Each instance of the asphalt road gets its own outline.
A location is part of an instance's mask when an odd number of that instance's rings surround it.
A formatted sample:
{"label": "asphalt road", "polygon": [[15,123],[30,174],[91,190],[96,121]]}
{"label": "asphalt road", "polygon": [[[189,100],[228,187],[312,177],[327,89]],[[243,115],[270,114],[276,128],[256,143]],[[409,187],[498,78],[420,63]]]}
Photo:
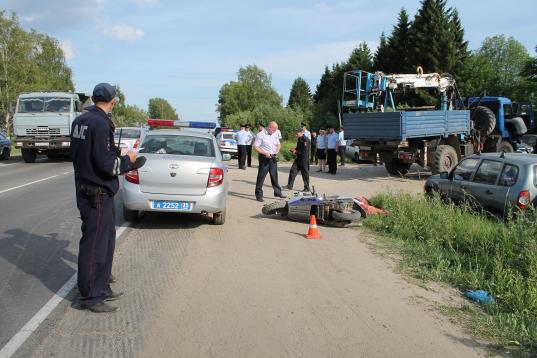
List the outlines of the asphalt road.
{"label": "asphalt road", "polygon": [[80,236],[80,220],[75,201],[73,171],[71,162],[65,161],[52,162],[43,157],[33,164],[28,164],[16,159],[6,162],[0,162],[0,348],[4,346],[11,338],[63,285],[76,271],[78,244]]}

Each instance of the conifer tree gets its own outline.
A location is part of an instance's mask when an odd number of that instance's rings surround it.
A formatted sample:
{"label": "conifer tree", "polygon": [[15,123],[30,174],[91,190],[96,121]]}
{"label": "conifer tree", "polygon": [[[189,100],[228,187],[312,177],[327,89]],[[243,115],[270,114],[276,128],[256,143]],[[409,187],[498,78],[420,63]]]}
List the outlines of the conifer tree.
{"label": "conifer tree", "polygon": [[402,8],[398,16],[398,22],[388,39],[386,59],[385,60],[385,72],[394,73],[406,73],[410,71],[412,72],[415,70],[415,66],[410,62],[410,33],[411,23],[408,14],[404,8]]}
{"label": "conifer tree", "polygon": [[387,65],[386,67],[388,56],[388,51],[389,53],[388,47],[387,40],[384,32],[383,31],[380,37],[379,45],[375,53],[373,63],[373,67],[374,67],[373,71],[382,71],[387,72]]}
{"label": "conifer tree", "polygon": [[288,107],[295,109],[299,109],[303,112],[309,112],[311,109],[312,101],[312,97],[310,88],[307,82],[302,78],[298,76],[293,83],[290,93],[288,103]]}

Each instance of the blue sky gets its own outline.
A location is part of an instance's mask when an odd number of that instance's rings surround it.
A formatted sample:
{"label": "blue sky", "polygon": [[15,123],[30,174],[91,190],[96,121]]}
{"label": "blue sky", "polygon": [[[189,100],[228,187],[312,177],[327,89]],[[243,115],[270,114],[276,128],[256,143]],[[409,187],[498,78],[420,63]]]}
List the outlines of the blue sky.
{"label": "blue sky", "polygon": [[[149,98],[165,97],[185,120],[216,120],[218,115],[215,111],[220,87],[225,83],[235,79],[240,66],[256,64],[272,75],[273,85],[286,102],[292,82],[298,76],[305,78],[314,91],[325,66],[345,60],[358,43],[365,41],[374,48],[382,31],[390,33],[401,7],[405,7],[412,18],[420,4],[418,0],[388,1],[308,1],[304,0],[240,1],[92,0],[0,0],[0,8],[15,11],[25,29],[34,28],[58,39],[62,45],[78,91],[91,92],[95,84],[104,81],[120,85],[128,103],[146,108]],[[506,7],[506,2],[497,0],[481,1],[448,0],[448,4],[459,10],[471,49],[476,49],[487,36],[503,34],[516,37],[534,56],[537,43],[537,0],[513,0]]]}

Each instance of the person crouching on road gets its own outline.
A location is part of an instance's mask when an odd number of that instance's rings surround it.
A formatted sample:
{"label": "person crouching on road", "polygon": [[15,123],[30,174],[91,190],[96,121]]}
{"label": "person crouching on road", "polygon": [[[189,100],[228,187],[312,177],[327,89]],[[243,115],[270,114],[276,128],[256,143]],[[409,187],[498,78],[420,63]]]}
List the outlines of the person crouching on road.
{"label": "person crouching on road", "polygon": [[257,201],[263,202],[263,189],[262,189],[267,173],[269,173],[271,182],[275,197],[284,198],[286,197],[282,195],[281,187],[278,183],[277,160],[277,156],[280,150],[281,146],[278,134],[278,126],[276,122],[270,122],[264,131],[260,131],[257,135],[254,144],[254,149],[259,153],[259,165],[256,183],[255,194]]}
{"label": "person crouching on road", "polygon": [[328,133],[326,136],[327,156],[327,160],[329,169],[329,173],[335,175],[337,171],[337,161],[338,139],[338,135],[334,132],[334,128],[330,125],[328,128]]}
{"label": "person crouching on road", "polygon": [[319,161],[319,165],[320,167],[318,171],[319,172],[324,172],[326,167],[326,136],[325,131],[322,127],[319,131],[319,135],[318,135],[316,143],[317,151],[317,157]]}
{"label": "person crouching on road", "polygon": [[115,88],[108,83],[100,83],[94,88],[92,99],[95,105],[88,108],[86,113],[82,114],[73,121],[71,131],[71,148],[70,155],[73,162],[76,188],[76,199],[82,222],[82,237],[79,244],[78,269],[78,286],[80,293],[81,308],[99,313],[115,311],[119,308],[108,305],[104,302],[119,298],[123,293],[112,291],[109,286],[116,240],[115,223],[114,196],[119,188],[118,175],[127,171],[136,160],[136,152],[128,151],[126,155],[120,156],[114,144],[114,131],[115,127],[110,114],[117,100]]}
{"label": "person crouching on road", "polygon": [[294,182],[299,170],[301,173],[304,184],[304,188],[303,191],[308,192],[310,191],[309,184],[309,163],[310,141],[306,136],[303,127],[296,129],[297,143],[296,148],[291,149],[291,152],[297,155],[291,167],[288,179],[288,184],[285,188],[292,191]]}

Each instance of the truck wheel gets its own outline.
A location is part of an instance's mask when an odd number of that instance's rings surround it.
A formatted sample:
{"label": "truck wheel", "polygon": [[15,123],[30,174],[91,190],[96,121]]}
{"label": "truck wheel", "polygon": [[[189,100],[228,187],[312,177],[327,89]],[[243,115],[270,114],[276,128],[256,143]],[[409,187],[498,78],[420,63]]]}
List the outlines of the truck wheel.
{"label": "truck wheel", "polygon": [[431,164],[431,170],[433,174],[436,174],[444,172],[449,172],[458,162],[458,158],[457,154],[455,150],[452,146],[448,145],[439,145],[434,153],[433,160]]}
{"label": "truck wheel", "polygon": [[287,214],[288,209],[286,201],[281,200],[268,204],[264,205],[262,209],[262,213],[265,215],[275,215],[279,214],[283,215]]}
{"label": "truck wheel", "polygon": [[22,149],[21,152],[23,160],[27,163],[34,163],[36,159],[37,153],[36,151],[29,149]]}
{"label": "truck wheel", "polygon": [[477,106],[473,111],[471,117],[475,129],[478,130],[482,137],[486,136],[492,133],[495,128],[496,124],[496,119],[493,111],[487,107],[481,106]]}
{"label": "truck wheel", "polygon": [[396,176],[402,176],[408,173],[409,170],[411,166],[411,163],[405,163],[403,162],[399,159],[394,159],[390,162],[385,162],[385,167],[389,174]]}
{"label": "truck wheel", "polygon": [[515,152],[513,147],[511,143],[507,141],[502,140],[501,144],[500,142],[499,151],[502,152],[509,153],[513,153]]}
{"label": "truck wheel", "polygon": [[0,160],[8,160],[10,157],[10,149],[6,147],[5,147],[0,155]]}
{"label": "truck wheel", "polygon": [[139,216],[139,212],[136,210],[130,210],[123,206],[123,215],[125,220],[128,221],[134,222],[138,221]]}
{"label": "truck wheel", "polygon": [[226,215],[226,211],[225,209],[221,212],[217,213],[213,213],[213,219],[212,223],[215,225],[222,225],[225,223]]}

